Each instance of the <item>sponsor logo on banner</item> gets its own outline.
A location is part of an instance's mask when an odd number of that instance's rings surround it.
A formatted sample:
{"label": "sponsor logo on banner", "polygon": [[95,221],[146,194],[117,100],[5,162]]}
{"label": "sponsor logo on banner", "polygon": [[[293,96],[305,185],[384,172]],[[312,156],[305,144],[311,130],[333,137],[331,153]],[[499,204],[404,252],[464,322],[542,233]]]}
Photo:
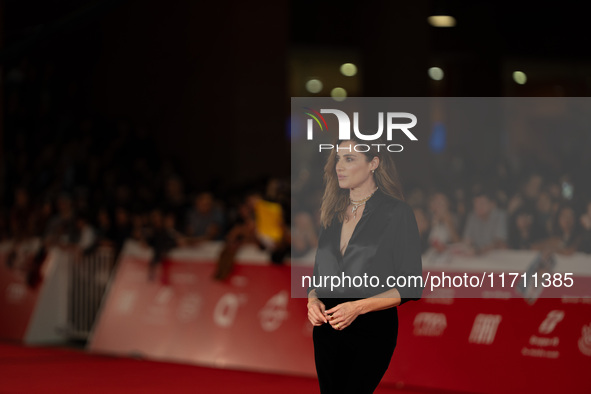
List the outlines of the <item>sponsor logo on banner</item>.
{"label": "sponsor logo on banner", "polygon": [[563,320],[565,313],[561,310],[553,310],[548,313],[546,318],[540,325],[538,331],[542,334],[547,334],[551,333],[559,322]]}
{"label": "sponsor logo on banner", "polygon": [[[529,340],[529,346],[535,346],[536,348],[523,347],[521,352],[524,356],[555,359],[559,357],[559,351],[555,349],[544,349],[544,347],[557,347],[560,341],[558,336],[548,337],[543,337],[535,335],[532,335]],[[564,320],[565,312],[561,310],[553,310],[547,313],[545,320],[543,320],[538,328],[538,333],[547,335],[552,333],[555,329],[558,323]]]}
{"label": "sponsor logo on banner", "polygon": [[271,332],[277,330],[288,316],[287,308],[289,297],[286,290],[282,290],[270,298],[259,313],[259,315],[261,326],[264,331]]}
{"label": "sponsor logo on banner", "polygon": [[559,353],[558,350],[549,350],[538,348],[531,348],[523,347],[521,352],[523,356],[535,357],[540,358],[544,358],[555,359],[559,357]]}
{"label": "sponsor logo on banner", "polygon": [[591,323],[588,324],[583,326],[581,332],[581,336],[578,342],[578,346],[581,353],[587,356],[591,356]]}
{"label": "sponsor logo on banner", "polygon": [[493,343],[499,325],[502,319],[502,315],[482,314],[478,314],[475,318],[469,337],[468,343],[485,344],[489,345]]}
{"label": "sponsor logo on banner", "polygon": [[242,294],[227,293],[220,298],[217,303],[214,309],[213,316],[214,321],[218,326],[223,327],[230,327],[233,323],[235,319],[236,315],[241,304],[245,303],[247,298],[246,295]]}
{"label": "sponsor logo on banner", "polygon": [[166,325],[169,320],[170,314],[171,313],[170,306],[171,302],[174,298],[175,293],[172,287],[168,286],[165,286],[160,288],[154,297],[153,302],[148,308],[147,313],[144,317],[144,321],[149,324],[156,325]]}
{"label": "sponsor logo on banner", "polygon": [[173,292],[172,288],[171,288],[167,286],[160,289],[157,294],[155,298],[155,303],[160,306],[163,306],[167,304],[172,298],[174,293]]}
{"label": "sponsor logo on banner", "polygon": [[442,313],[424,312],[419,312],[415,317],[413,324],[414,328],[413,332],[415,336],[441,336],[447,325],[446,315]]}
{"label": "sponsor logo on banner", "polygon": [[179,320],[183,322],[188,322],[194,320],[198,315],[201,308],[202,302],[202,297],[197,294],[189,294],[184,296],[180,302],[177,315]]}

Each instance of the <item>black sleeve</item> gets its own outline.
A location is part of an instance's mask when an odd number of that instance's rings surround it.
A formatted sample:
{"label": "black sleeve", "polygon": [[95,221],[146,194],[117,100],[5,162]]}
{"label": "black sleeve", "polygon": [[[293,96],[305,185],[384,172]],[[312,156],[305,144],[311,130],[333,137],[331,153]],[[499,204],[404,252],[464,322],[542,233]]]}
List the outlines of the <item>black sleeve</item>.
{"label": "black sleeve", "polygon": [[[313,271],[313,278],[316,278],[318,275],[318,263],[319,263],[315,257],[315,261]],[[320,240],[322,236],[324,231],[324,227],[322,226],[321,226],[319,231],[318,240],[319,240],[318,244],[320,244]],[[307,294],[309,297],[310,292],[315,289],[314,287],[310,286],[307,290]]]}
{"label": "black sleeve", "polygon": [[411,300],[420,300],[423,291],[422,274],[421,240],[413,209],[407,204],[402,202],[396,207],[398,211],[394,216],[389,228],[392,232],[394,260],[393,274],[397,279],[398,285],[401,277],[404,277],[406,284],[403,286],[395,286],[401,296],[401,305]]}

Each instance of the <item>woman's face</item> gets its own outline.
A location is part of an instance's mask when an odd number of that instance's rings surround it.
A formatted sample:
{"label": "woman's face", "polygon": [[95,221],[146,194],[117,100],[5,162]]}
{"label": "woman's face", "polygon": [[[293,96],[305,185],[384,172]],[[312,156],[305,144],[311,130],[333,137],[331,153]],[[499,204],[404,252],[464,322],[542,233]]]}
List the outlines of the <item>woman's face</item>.
{"label": "woman's face", "polygon": [[355,141],[344,141],[339,146],[339,150],[336,156],[336,171],[339,184],[339,187],[350,189],[360,187],[368,182],[372,176],[372,170],[377,168],[377,158],[375,158],[371,161],[367,162],[367,156],[363,153],[354,151]]}

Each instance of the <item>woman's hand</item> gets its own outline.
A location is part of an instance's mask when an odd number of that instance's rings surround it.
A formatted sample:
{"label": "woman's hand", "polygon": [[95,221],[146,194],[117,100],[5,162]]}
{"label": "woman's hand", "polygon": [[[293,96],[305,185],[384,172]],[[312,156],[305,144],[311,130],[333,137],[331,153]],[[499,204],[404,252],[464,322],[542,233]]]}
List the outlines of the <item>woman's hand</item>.
{"label": "woman's hand", "polygon": [[311,295],[308,301],[308,318],[311,323],[315,326],[319,326],[327,322],[325,315],[325,306],[315,295]]}
{"label": "woman's hand", "polygon": [[347,327],[361,314],[361,310],[359,306],[354,302],[345,302],[334,307],[326,311],[327,316],[328,315],[329,319],[328,321],[334,329],[341,330]]}

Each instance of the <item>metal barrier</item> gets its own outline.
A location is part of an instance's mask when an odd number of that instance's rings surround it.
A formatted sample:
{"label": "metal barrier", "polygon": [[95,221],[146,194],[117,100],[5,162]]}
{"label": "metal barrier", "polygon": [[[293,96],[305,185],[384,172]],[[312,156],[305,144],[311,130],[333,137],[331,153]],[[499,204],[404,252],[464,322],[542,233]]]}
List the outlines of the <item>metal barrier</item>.
{"label": "metal barrier", "polygon": [[91,331],[99,310],[115,261],[114,249],[108,247],[100,247],[91,254],[86,255],[73,251],[67,254],[69,292],[68,290],[68,314],[66,334],[70,339],[86,340]]}

